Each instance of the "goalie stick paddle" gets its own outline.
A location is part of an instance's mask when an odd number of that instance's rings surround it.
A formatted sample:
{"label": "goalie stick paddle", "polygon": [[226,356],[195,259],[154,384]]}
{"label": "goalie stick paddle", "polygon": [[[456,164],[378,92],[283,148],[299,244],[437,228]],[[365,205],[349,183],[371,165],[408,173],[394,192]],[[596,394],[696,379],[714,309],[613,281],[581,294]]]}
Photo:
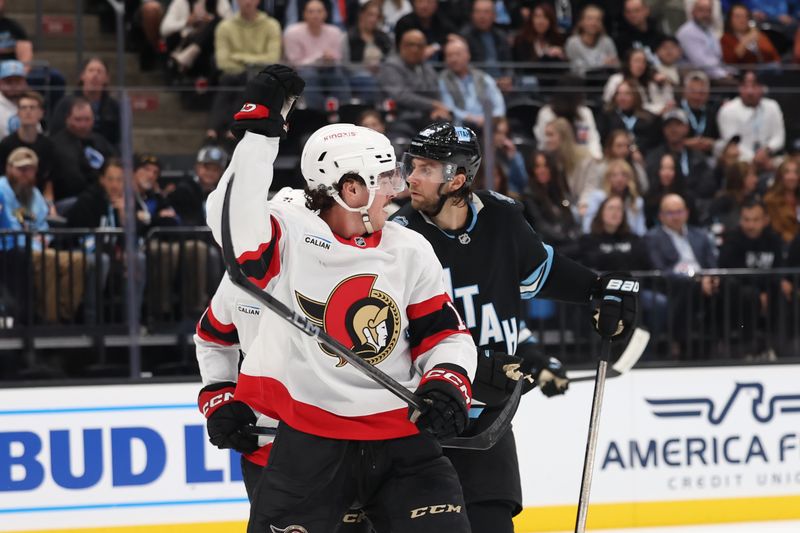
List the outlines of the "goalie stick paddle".
{"label": "goalie stick paddle", "polygon": [[[233,283],[261,302],[268,308],[286,320],[302,332],[325,346],[329,351],[339,356],[416,410],[410,419],[414,420],[428,408],[424,401],[391,377],[354,353],[325,331],[272,296],[269,292],[262,290],[249,280],[240,267],[236,259],[232,241],[230,223],[230,197],[234,182],[235,175],[231,174],[224,198],[222,213],[222,251],[226,270]],[[523,383],[518,380],[514,391],[503,409],[493,423],[480,434],[470,437],[456,437],[441,444],[446,447],[468,449],[489,449],[505,434],[518,407]],[[271,429],[252,426],[251,434],[261,434],[261,429]],[[272,435],[271,431],[262,434]]]}
{"label": "goalie stick paddle", "polygon": [[[650,338],[650,332],[641,328],[636,328],[634,331],[628,344],[623,352],[616,362],[608,369],[607,376],[609,379],[621,376],[633,368],[639,360],[647,346]],[[595,380],[595,375],[591,375],[582,376],[575,378],[570,378],[570,383],[572,383]]]}

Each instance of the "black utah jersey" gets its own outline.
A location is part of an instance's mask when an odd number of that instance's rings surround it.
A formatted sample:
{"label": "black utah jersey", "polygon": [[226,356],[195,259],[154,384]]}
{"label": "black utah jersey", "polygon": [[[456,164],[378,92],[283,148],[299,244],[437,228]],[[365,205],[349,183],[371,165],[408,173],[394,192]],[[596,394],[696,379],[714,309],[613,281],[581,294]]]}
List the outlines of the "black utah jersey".
{"label": "black utah jersey", "polygon": [[493,191],[473,192],[465,228],[459,231],[452,232],[439,228],[423,214],[414,210],[409,203],[392,215],[391,220],[419,232],[430,242],[444,269],[445,284],[453,301],[470,331],[478,347],[513,354],[517,347],[520,298],[531,298],[540,292],[550,273],[553,260],[553,248],[544,244],[524,218],[522,205],[514,200]]}

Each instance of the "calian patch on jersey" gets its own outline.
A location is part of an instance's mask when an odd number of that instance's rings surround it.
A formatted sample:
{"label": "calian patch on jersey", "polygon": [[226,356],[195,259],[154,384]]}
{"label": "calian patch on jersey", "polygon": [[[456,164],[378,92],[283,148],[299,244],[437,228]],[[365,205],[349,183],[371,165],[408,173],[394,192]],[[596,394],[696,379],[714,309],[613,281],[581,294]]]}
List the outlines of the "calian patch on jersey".
{"label": "calian patch on jersey", "polygon": [[[341,282],[333,289],[324,302],[317,301],[295,291],[296,299],[302,312],[313,322],[372,365],[380,363],[390,354],[399,339],[401,327],[401,318],[398,306],[390,296],[373,288],[378,276],[373,274],[362,274],[349,277]],[[329,355],[338,359],[337,367],[345,365],[347,361],[327,350],[321,343],[320,348]]]}

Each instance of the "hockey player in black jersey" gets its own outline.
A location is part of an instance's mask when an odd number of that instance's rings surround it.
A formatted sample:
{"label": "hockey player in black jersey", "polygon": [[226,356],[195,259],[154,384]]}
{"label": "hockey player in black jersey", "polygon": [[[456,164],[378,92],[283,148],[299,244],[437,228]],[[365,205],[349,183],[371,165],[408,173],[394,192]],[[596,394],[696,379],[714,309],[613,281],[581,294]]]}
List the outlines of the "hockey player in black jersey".
{"label": "hockey player in black jersey", "polygon": [[[435,123],[421,131],[413,140],[403,159],[403,169],[412,201],[393,215],[393,220],[422,234],[432,245],[443,267],[453,300],[479,348],[478,374],[475,381],[474,398],[488,404],[472,426],[472,431],[480,431],[513,378],[519,378],[519,373],[507,372],[509,363],[519,364],[527,379],[553,377],[542,391],[549,394],[563,392],[567,380],[557,364],[547,369],[547,358],[533,357],[529,346],[517,347],[521,298],[536,297],[595,306],[595,328],[604,337],[626,337],[635,327],[637,301],[635,294],[609,289],[619,285],[620,277],[597,276],[594,272],[557,253],[540,239],[524,218],[521,205],[509,198],[491,191],[471,191],[471,183],[482,161],[476,135],[468,128],[456,127],[448,123]],[[460,477],[473,533],[504,533],[513,531],[512,517],[522,510],[520,477],[513,432],[509,431],[495,446],[486,451],[446,450]],[[507,354],[523,355],[522,361]]]}

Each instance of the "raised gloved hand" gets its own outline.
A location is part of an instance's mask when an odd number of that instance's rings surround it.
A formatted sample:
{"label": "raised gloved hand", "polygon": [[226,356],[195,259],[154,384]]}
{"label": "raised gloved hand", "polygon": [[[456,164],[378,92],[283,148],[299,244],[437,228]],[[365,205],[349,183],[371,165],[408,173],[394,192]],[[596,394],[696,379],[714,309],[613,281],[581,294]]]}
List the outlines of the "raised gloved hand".
{"label": "raised gloved hand", "polygon": [[533,342],[527,342],[519,345],[515,354],[522,359],[521,370],[526,376],[531,376],[544,395],[548,397],[564,394],[568,388],[569,383],[564,366],[557,358],[548,356]]}
{"label": "raised gloved hand", "polygon": [[519,357],[489,350],[478,350],[478,363],[473,388],[474,398],[490,406],[501,405],[513,390],[518,380],[523,379],[523,394],[535,387],[533,376],[525,373],[522,369],[523,360]]}
{"label": "raised gloved hand", "polygon": [[198,407],[207,419],[206,424],[210,442],[219,449],[233,449],[241,453],[247,454],[255,452],[259,448],[257,436],[249,434],[243,431],[247,426],[255,424],[257,418],[249,406],[242,402],[233,399],[236,385],[232,382],[222,382],[203,386],[198,397]]}
{"label": "raised gloved hand", "polygon": [[596,306],[593,317],[595,329],[604,339],[621,340],[627,339],[635,329],[638,315],[638,302],[639,282],[627,274],[621,273],[609,273],[598,277],[592,292],[592,301]]}
{"label": "raised gloved hand", "polygon": [[234,116],[235,122],[232,128],[232,132],[237,139],[241,139],[246,131],[250,131],[270,137],[285,137],[287,129],[286,120],[297,98],[302,94],[305,83],[293,69],[284,65],[274,64],[266,67],[247,83],[244,91],[243,106],[239,112]]}
{"label": "raised gloved hand", "polygon": [[416,411],[413,407],[409,407],[409,417],[416,425],[421,432],[428,432],[441,441],[456,437],[465,429],[468,419],[468,410],[471,403],[471,386],[465,370],[457,365],[449,364],[439,364],[424,374],[415,394],[425,402],[428,408],[414,419]]}

